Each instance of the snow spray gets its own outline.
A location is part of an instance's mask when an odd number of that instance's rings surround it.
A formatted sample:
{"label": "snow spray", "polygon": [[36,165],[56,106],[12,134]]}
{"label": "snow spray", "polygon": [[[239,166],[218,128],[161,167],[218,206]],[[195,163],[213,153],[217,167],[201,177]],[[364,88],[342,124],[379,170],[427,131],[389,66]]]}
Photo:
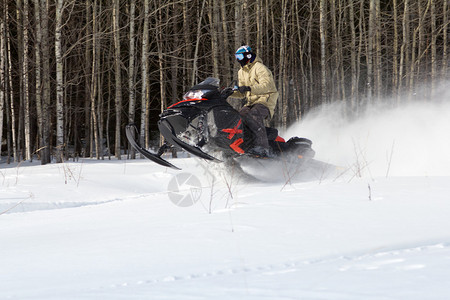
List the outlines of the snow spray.
{"label": "snow spray", "polygon": [[[375,176],[441,176],[450,175],[450,92],[448,88],[449,84],[441,86],[436,92],[433,100],[422,100],[417,98],[413,100],[402,97],[398,99],[384,99],[377,104],[368,105],[364,112],[360,114],[358,118],[350,120],[342,114],[342,104],[336,103],[321,106],[307,114],[301,122],[293,125],[287,131],[286,136],[296,135],[309,138],[313,141],[313,148],[316,152],[316,159],[349,168],[364,175]],[[385,103],[402,103],[394,107]]]}

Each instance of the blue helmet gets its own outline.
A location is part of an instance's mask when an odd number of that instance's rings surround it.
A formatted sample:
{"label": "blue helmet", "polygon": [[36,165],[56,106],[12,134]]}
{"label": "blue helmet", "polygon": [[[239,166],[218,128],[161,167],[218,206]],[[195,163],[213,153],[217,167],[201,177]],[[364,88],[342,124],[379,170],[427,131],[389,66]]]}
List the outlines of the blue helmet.
{"label": "blue helmet", "polygon": [[247,45],[245,45],[238,48],[235,54],[235,56],[238,62],[243,66],[248,63],[249,60],[253,58],[254,55],[253,55],[251,47]]}
{"label": "blue helmet", "polygon": [[236,54],[241,53],[242,53],[252,52],[252,50],[250,46],[246,45],[239,47],[236,52]]}

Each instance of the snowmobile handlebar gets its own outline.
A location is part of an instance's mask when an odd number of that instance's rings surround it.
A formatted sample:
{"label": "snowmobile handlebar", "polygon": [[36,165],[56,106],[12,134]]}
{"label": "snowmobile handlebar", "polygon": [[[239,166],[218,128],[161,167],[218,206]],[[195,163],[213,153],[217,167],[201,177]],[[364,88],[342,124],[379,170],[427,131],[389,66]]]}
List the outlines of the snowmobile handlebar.
{"label": "snowmobile handlebar", "polygon": [[224,100],[225,100],[230,96],[236,91],[240,88],[239,87],[237,84],[237,80],[233,80],[228,86],[221,91],[221,95]]}

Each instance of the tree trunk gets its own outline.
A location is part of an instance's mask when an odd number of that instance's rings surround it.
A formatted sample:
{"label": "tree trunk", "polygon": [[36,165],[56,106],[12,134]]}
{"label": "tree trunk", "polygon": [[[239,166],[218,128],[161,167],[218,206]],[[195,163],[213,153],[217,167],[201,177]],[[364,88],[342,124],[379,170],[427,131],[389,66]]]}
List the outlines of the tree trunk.
{"label": "tree trunk", "polygon": [[320,0],[320,26],[320,46],[321,58],[320,62],[321,68],[321,102],[325,104],[327,100],[326,75],[327,74],[326,67],[326,0]]}
{"label": "tree trunk", "polygon": [[122,100],[122,90],[121,67],[121,61],[120,38],[120,28],[119,24],[120,2],[119,0],[114,0],[113,5],[113,22],[115,54],[115,111],[116,115],[115,130],[115,157],[120,160],[121,158],[121,122]]}
{"label": "tree trunk", "polygon": [[141,145],[145,145],[145,134],[148,127],[146,126],[148,118],[147,114],[149,102],[149,95],[148,78],[147,80],[148,72],[148,48],[149,38],[148,34],[149,20],[149,0],[144,0],[144,23],[142,43],[141,64],[141,83],[142,81],[141,90],[141,118],[140,137],[140,141]]}
{"label": "tree trunk", "polygon": [[29,31],[29,4],[28,0],[24,0],[23,5],[23,42],[25,46],[23,49],[23,73],[22,71],[23,79],[23,88],[24,120],[24,128],[25,150],[25,159],[31,162],[31,147],[30,114],[30,104],[29,81],[28,47],[25,45],[28,45],[29,41],[28,35]]}
{"label": "tree trunk", "polygon": [[262,45],[262,34],[263,34],[262,30],[263,26],[262,21],[263,20],[262,15],[262,5],[261,0],[256,0],[256,49],[259,51],[261,51]]}
{"label": "tree trunk", "polygon": [[375,0],[375,32],[376,30],[375,37],[375,49],[376,53],[375,58],[375,67],[374,72],[376,79],[375,83],[376,89],[377,100],[381,99],[382,91],[382,74],[381,76],[382,68],[382,55],[381,50],[382,52],[381,39],[381,23],[380,0]]}
{"label": "tree trunk", "polygon": [[[194,80],[190,77],[193,72],[192,61],[192,51],[191,30],[190,26],[192,18],[190,18],[190,10],[188,4],[189,0],[183,0],[183,31],[183,38],[185,50],[184,52],[183,71],[183,83],[182,90],[185,91],[190,84]],[[221,0],[224,1],[226,0]]]}
{"label": "tree trunk", "polygon": [[90,157],[94,157],[94,144],[95,146],[95,157],[100,160],[100,147],[101,141],[99,137],[99,132],[101,128],[98,121],[98,112],[99,106],[96,102],[98,90],[98,74],[99,64],[98,41],[97,34],[98,36],[97,7],[97,0],[94,0],[92,8],[92,46],[91,44],[92,52],[91,56],[92,60],[92,63],[90,67],[91,72],[90,77],[91,77],[90,84],[90,93],[91,113],[90,111],[91,119],[91,128],[93,139],[93,143],[91,143],[91,152]]}
{"label": "tree trunk", "polygon": [[285,58],[286,54],[287,32],[287,0],[282,0],[281,4],[282,10],[281,27],[281,31],[279,51],[279,61],[278,88],[280,96],[281,104],[281,109],[279,110],[281,117],[281,124],[284,131],[287,127],[288,113],[288,89],[285,87],[288,86],[286,71],[286,62]]}
{"label": "tree trunk", "polygon": [[58,0],[56,4],[56,13],[55,36],[55,46],[56,68],[56,162],[59,163],[63,162],[64,144],[64,96],[63,70],[62,51],[62,35],[61,37],[62,25],[63,0]]}
{"label": "tree trunk", "polygon": [[349,0],[349,16],[351,36],[351,48],[350,52],[351,68],[351,85],[350,106],[350,110],[353,114],[355,111],[356,98],[358,97],[357,68],[356,65],[357,50],[356,45],[356,32],[355,27],[354,8],[354,4],[353,0]]}
{"label": "tree trunk", "polygon": [[[136,5],[135,0],[130,0],[129,22],[129,54],[128,77],[128,92],[129,98],[128,121],[129,124],[134,124],[135,122],[136,99],[135,96],[135,42],[135,13]],[[134,148],[130,144],[128,148],[129,149],[131,158],[134,159],[136,158],[136,153]],[[133,139],[135,134],[133,130]]]}
{"label": "tree trunk", "polygon": [[448,51],[448,45],[449,41],[448,40],[449,34],[450,34],[448,30],[449,20],[449,16],[448,1],[444,0],[443,3],[443,46],[442,71],[441,71],[443,80],[444,79],[445,81],[447,78],[449,64]]}
{"label": "tree trunk", "polygon": [[197,27],[196,40],[194,56],[193,68],[192,73],[192,79],[191,86],[195,85],[195,84],[197,77],[197,71],[198,73],[197,66],[199,49],[200,45],[201,33],[202,25],[201,27],[202,22],[202,18],[204,11],[206,0],[203,0],[201,9],[199,17],[197,21],[198,21]]}
{"label": "tree trunk", "polygon": [[[229,41],[228,42],[229,37],[228,30],[226,10],[225,4],[225,0],[220,0],[222,25],[222,36],[221,40],[223,44],[223,47],[222,47],[224,55],[224,63],[225,67],[224,69],[226,84],[227,84],[233,80],[232,69],[232,65],[230,61],[230,55],[232,54],[228,54],[230,50]],[[259,50],[261,49],[256,49]]]}
{"label": "tree trunk", "polygon": [[399,76],[399,80],[398,85],[400,93],[402,90],[403,83],[404,71],[407,67],[409,65],[409,61],[408,57],[409,57],[408,51],[409,35],[409,0],[404,0],[404,8],[402,24],[402,35],[403,33],[402,43],[400,51],[400,55]]}
{"label": "tree trunk", "polygon": [[[158,14],[157,33],[157,43],[158,55],[159,75],[160,97],[160,111],[163,112],[163,111],[166,107],[166,94],[164,82],[165,82],[165,77],[163,53],[163,36],[162,25],[163,23],[162,18],[162,14],[161,9]],[[160,147],[164,143],[164,139],[162,135],[160,137]],[[201,23],[201,20],[198,21]]]}
{"label": "tree trunk", "polygon": [[250,11],[249,5],[249,1],[244,1],[242,2],[241,11],[243,16],[244,22],[243,27],[244,29],[245,39],[244,43],[248,45],[249,45],[251,41],[250,36],[250,28],[251,28],[249,11]]}
{"label": "tree trunk", "polygon": [[[12,151],[14,159],[14,163],[19,161],[18,150],[17,136],[16,121],[16,110],[14,102],[13,81],[12,63],[11,50],[11,42],[10,33],[8,27],[6,26],[7,51],[8,71],[9,91],[8,89],[9,95],[9,106],[11,118],[10,117],[12,147]],[[8,12],[6,14],[6,24],[9,24]],[[7,4],[6,7],[7,12]]]}
{"label": "tree trunk", "polygon": [[[430,7],[430,2],[429,0],[426,8],[424,12],[420,2],[417,3],[417,8],[419,20],[418,21],[417,26],[414,30],[412,37],[411,56],[411,62],[409,70],[409,85],[408,90],[409,100],[411,100],[413,95],[415,91],[415,82],[416,76],[420,76],[420,74],[416,74],[416,66],[419,66],[421,48],[420,46],[422,42],[422,38],[421,33],[423,30],[422,28],[424,23],[423,21]],[[419,36],[419,45],[417,45],[417,36]],[[416,60],[416,52],[418,56]]]}
{"label": "tree trunk", "polygon": [[367,44],[368,45],[367,62],[367,78],[366,82],[367,88],[367,97],[369,104],[372,100],[373,90],[372,83],[373,85],[373,79],[374,59],[373,61],[374,55],[374,33],[376,25],[375,24],[375,18],[376,14],[375,9],[375,0],[370,0],[369,17]]}
{"label": "tree trunk", "polygon": [[431,8],[431,95],[430,95],[432,100],[434,100],[436,90],[437,80],[437,36],[438,34],[436,24],[436,7],[435,0],[430,0]]}
{"label": "tree trunk", "polygon": [[[234,4],[235,20],[234,25],[235,23],[234,30],[234,41],[235,41],[234,45],[234,49],[238,49],[242,44],[243,43],[242,38],[242,28],[243,24],[242,19],[242,0],[235,0]],[[234,78],[237,78],[237,74],[240,67],[236,64],[234,64]]]}
{"label": "tree trunk", "polygon": [[340,70],[339,63],[339,38],[337,29],[336,6],[336,0],[330,0],[330,14],[331,20],[330,20],[332,32],[331,36],[333,51],[334,61],[334,65],[332,67],[331,77],[332,87],[332,94],[333,100],[342,100],[341,92],[339,88],[339,68]]}
{"label": "tree trunk", "polygon": [[22,0],[16,0],[16,24],[18,33],[16,37],[17,41],[17,58],[19,67],[17,68],[19,77],[18,84],[18,88],[19,92],[17,95],[19,102],[15,104],[17,114],[16,135],[18,159],[21,162],[23,158],[23,134],[24,120],[23,116],[24,106],[24,78],[25,76],[23,71],[25,46],[24,45],[24,30],[23,11]]}
{"label": "tree trunk", "polygon": [[5,41],[6,40],[4,32],[5,32],[6,23],[5,21],[3,7],[1,7],[0,14],[0,162],[1,160],[1,148],[3,144],[3,128],[4,118],[5,112],[4,105],[6,94],[5,95],[6,87],[5,65],[6,57],[5,53],[6,48]]}
{"label": "tree trunk", "polygon": [[313,63],[313,59],[312,55],[313,53],[312,49],[313,37],[312,38],[313,32],[313,1],[315,0],[310,0],[309,3],[309,8],[308,29],[308,56],[309,78],[309,82],[310,84],[306,87],[309,91],[308,96],[309,94],[309,104],[308,108],[312,107],[315,101],[314,97],[315,93],[314,89],[311,83],[314,82]]}
{"label": "tree trunk", "polygon": [[398,97],[398,84],[399,80],[398,65],[398,43],[399,39],[398,30],[398,19],[397,4],[397,0],[393,0],[393,22],[394,22],[393,26],[394,30],[393,43],[393,56],[392,77],[392,93],[394,97],[394,98]]}
{"label": "tree trunk", "polygon": [[218,41],[218,17],[217,19],[218,9],[217,0],[214,0],[210,2],[208,14],[210,23],[211,47],[211,58],[213,65],[213,71],[212,73],[214,78],[219,78],[219,74]]}
{"label": "tree trunk", "polygon": [[48,0],[41,0],[40,10],[41,8],[41,31],[42,37],[41,41],[42,57],[42,91],[43,91],[42,95],[43,103],[42,107],[43,123],[43,140],[41,162],[42,166],[51,162],[51,101],[50,78],[50,60],[49,37],[49,28],[48,24],[49,20],[48,13]]}

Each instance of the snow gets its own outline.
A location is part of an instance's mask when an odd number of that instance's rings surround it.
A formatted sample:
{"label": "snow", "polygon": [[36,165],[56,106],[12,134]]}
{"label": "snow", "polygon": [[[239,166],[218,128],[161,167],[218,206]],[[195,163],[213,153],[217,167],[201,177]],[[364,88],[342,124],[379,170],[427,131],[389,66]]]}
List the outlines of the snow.
{"label": "snow", "polygon": [[[384,299],[448,299],[450,292],[450,137],[450,105],[444,101],[438,104],[412,103],[399,109],[369,111],[362,119],[345,122],[336,113],[335,107],[324,107],[286,132],[285,136],[300,135],[312,139],[317,159],[340,166],[326,178],[311,178],[305,181],[293,181],[283,178],[269,182],[255,182],[194,158],[168,159],[183,171],[164,168],[147,160],[83,160],[43,166],[29,162],[13,165],[0,164],[0,299]],[[195,204],[182,207],[176,195],[189,198]]]}

